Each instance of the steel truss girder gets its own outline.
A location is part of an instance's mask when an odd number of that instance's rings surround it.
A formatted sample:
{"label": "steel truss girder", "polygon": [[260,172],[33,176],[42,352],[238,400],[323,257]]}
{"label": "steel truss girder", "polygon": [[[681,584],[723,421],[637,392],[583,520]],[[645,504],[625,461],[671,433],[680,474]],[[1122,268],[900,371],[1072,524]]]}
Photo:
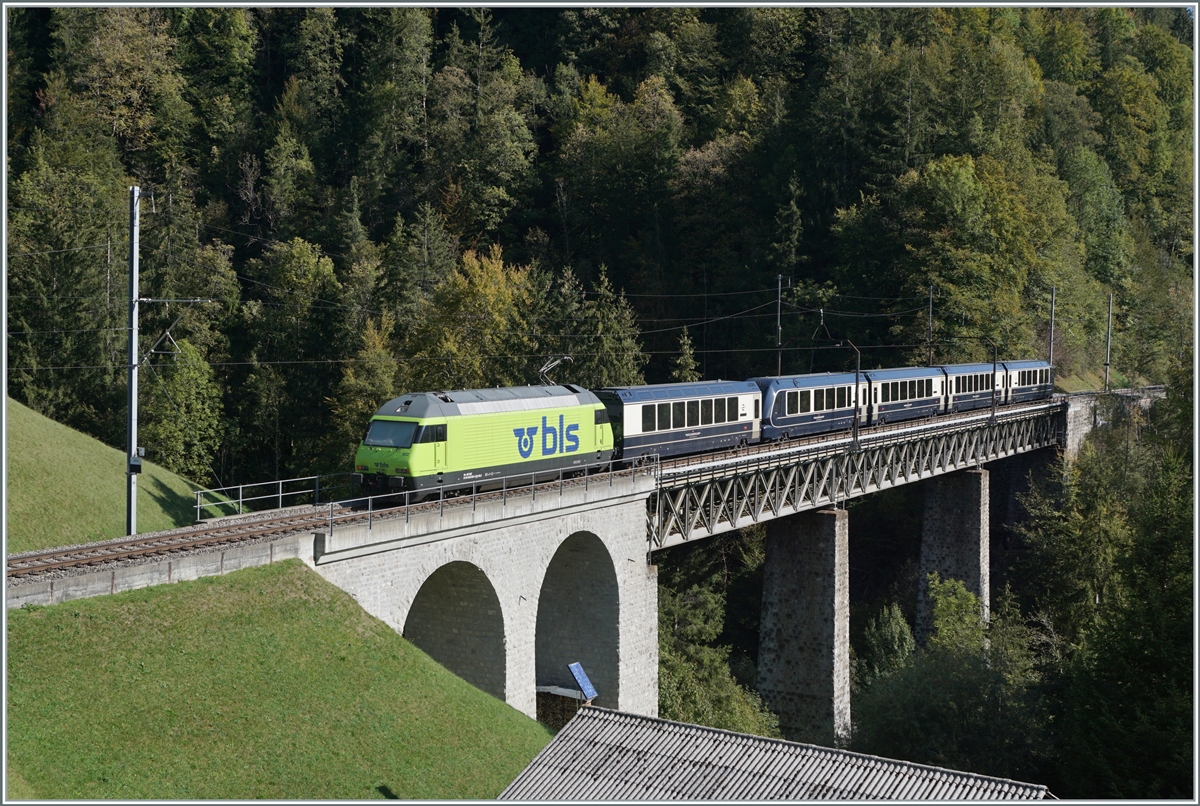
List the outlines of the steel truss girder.
{"label": "steel truss girder", "polygon": [[845,446],[833,451],[816,446],[811,454],[791,454],[782,461],[768,454],[765,459],[664,479],[648,501],[648,536],[651,550],[715,535],[755,523],[843,502],[848,499],[938,475],[979,466],[989,461],[1060,444],[1059,411],[1044,410],[1024,415],[967,424],[951,423],[944,429],[931,429],[898,438],[885,435],[861,445],[857,451]]}

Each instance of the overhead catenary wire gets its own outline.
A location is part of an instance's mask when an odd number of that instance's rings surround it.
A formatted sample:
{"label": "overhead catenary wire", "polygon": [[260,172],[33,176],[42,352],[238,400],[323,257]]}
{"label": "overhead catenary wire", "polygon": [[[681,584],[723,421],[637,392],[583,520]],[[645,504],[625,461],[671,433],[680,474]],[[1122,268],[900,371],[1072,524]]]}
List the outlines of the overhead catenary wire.
{"label": "overhead catenary wire", "polygon": [[95,245],[78,247],[72,248],[31,252],[6,254],[8,258],[29,256],[33,256],[74,252],[96,249],[108,249],[109,243]]}
{"label": "overhead catenary wire", "polygon": [[[379,360],[370,358],[344,358],[340,359],[324,359],[261,361],[177,362],[181,364],[191,363],[215,367],[248,366],[305,366],[370,363]],[[20,370],[29,371],[115,369],[122,369],[124,365],[114,363],[106,365],[87,365],[40,367],[8,367],[9,371]],[[460,356],[389,356],[398,363],[462,360]],[[542,358],[546,356],[546,352],[515,354],[484,354],[476,357],[484,360]],[[705,351],[713,354],[774,352],[776,348],[771,346],[760,348],[736,348],[712,349]],[[877,350],[908,349],[924,346],[923,342],[916,344],[888,344],[859,346],[863,350]],[[786,351],[792,352],[843,349],[840,345],[812,345],[804,346],[782,347]],[[617,355],[678,355],[678,350],[625,350]],[[612,356],[613,351],[596,351],[598,352],[573,353],[577,357]]]}

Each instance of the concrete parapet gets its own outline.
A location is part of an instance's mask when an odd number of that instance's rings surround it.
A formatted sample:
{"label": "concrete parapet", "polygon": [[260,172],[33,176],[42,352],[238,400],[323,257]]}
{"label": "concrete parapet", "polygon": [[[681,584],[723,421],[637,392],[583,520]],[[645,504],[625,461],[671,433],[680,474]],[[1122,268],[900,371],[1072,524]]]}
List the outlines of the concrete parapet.
{"label": "concrete parapet", "polygon": [[243,568],[267,564],[276,561],[311,555],[312,535],[300,535],[221,550],[181,556],[170,559],[72,575],[41,582],[8,585],[6,595],[7,610],[27,605],[50,605],[68,601],[226,573]]}
{"label": "concrete parapet", "polygon": [[547,515],[561,516],[578,512],[602,509],[604,505],[634,499],[644,500],[655,488],[655,480],[647,474],[612,477],[602,475],[589,478],[587,486],[575,479],[557,490],[544,488],[535,492],[527,487],[508,491],[505,495],[491,493],[475,502],[468,497],[446,500],[442,507],[405,512],[403,507],[380,516],[373,516],[368,523],[340,524],[336,517],[317,543],[316,564],[321,564],[405,546],[417,545],[430,540],[443,540],[481,531],[481,527],[524,520],[539,520]]}
{"label": "concrete parapet", "polygon": [[759,644],[758,689],[768,707],[778,715],[785,738],[828,745],[845,744],[850,735],[848,519],[845,509],[823,509],[768,521]]}
{"label": "concrete parapet", "polygon": [[957,579],[963,582],[967,590],[980,597],[983,619],[988,618],[990,605],[989,474],[988,470],[978,469],[957,472],[932,478],[925,482],[925,497],[920,555],[918,566],[919,578],[915,636],[918,642],[924,643],[933,631],[932,604],[928,594],[927,574],[937,572],[942,579]]}

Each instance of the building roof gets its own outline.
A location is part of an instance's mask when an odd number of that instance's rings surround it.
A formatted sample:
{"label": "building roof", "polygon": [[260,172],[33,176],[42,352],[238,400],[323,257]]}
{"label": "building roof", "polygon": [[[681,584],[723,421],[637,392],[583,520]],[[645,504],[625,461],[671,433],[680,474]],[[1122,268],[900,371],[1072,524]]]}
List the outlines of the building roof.
{"label": "building roof", "polygon": [[766,738],[586,706],[577,714],[500,795],[499,800],[622,800],[865,800],[870,799],[949,800],[1043,799],[1047,794],[1047,787],[806,744]]}

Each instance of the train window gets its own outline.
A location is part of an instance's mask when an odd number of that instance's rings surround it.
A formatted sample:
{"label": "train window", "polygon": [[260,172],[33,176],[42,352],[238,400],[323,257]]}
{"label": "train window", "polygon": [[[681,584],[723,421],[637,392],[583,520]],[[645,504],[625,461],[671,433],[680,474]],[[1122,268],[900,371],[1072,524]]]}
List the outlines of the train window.
{"label": "train window", "polygon": [[798,411],[798,401],[799,393],[795,391],[790,391],[786,393],[786,410],[788,415],[795,415]]}
{"label": "train window", "polygon": [[919,397],[917,389],[917,380],[909,380],[908,384],[909,390],[908,388],[909,399],[915,399]]}
{"label": "train window", "polygon": [[843,408],[847,406],[847,387],[838,387],[836,395],[836,404],[838,408]]}
{"label": "train window", "polygon": [[713,421],[712,416],[713,402],[711,399],[707,399],[700,402],[701,414],[701,425],[711,425]]}
{"label": "train window", "polygon": [[700,424],[700,407],[698,399],[686,402],[687,427],[693,427]]}
{"label": "train window", "polygon": [[373,446],[407,448],[412,445],[414,433],[418,430],[418,424],[411,422],[402,422],[386,420],[372,420],[364,437],[363,444]]}
{"label": "train window", "polygon": [[713,400],[714,414],[714,423],[724,423],[726,420],[726,415],[725,398],[717,398]]}
{"label": "train window", "polygon": [[678,428],[685,427],[685,403],[681,401],[671,403],[672,409],[672,428]]}
{"label": "train window", "polygon": [[822,411],[826,409],[825,394],[825,389],[815,389],[813,392],[813,411]]}
{"label": "train window", "polygon": [[1042,375],[1042,383],[1048,383],[1049,380],[1048,375],[1048,370],[1044,369],[1041,371]]}
{"label": "train window", "polygon": [[659,403],[657,406],[657,412],[658,430],[669,430],[671,427],[671,403]]}
{"label": "train window", "polygon": [[753,419],[760,419],[760,409],[759,411],[760,402],[759,398],[754,398],[754,408]]}
{"label": "train window", "polygon": [[897,383],[893,384],[893,398],[902,401],[908,399],[908,383],[902,381]]}
{"label": "train window", "polygon": [[956,394],[961,393],[961,376],[955,376],[954,380],[953,389],[953,393]]}
{"label": "train window", "polygon": [[446,441],[446,424],[432,425],[424,426],[421,430],[417,442],[422,443],[429,443]]}
{"label": "train window", "polygon": [[655,404],[647,404],[642,406],[642,432],[645,433],[653,432],[656,427],[656,409]]}
{"label": "train window", "polygon": [[726,398],[727,406],[727,419],[731,422],[735,421],[739,418],[738,409],[738,397],[731,397]]}
{"label": "train window", "polygon": [[890,402],[891,398],[890,391],[890,384],[886,383],[882,383],[882,402],[886,403]]}
{"label": "train window", "polygon": [[782,392],[778,392],[774,399],[773,412],[772,416],[776,418],[785,416],[786,412],[786,405],[788,393]]}
{"label": "train window", "polygon": [[[594,425],[598,425],[605,424],[610,422],[609,414],[605,408],[602,407],[594,410]],[[618,410],[617,418],[619,419],[622,416],[620,410]]]}
{"label": "train window", "polygon": [[799,392],[799,413],[807,413],[811,411],[810,390],[803,390]]}
{"label": "train window", "polygon": [[873,395],[872,399],[873,403],[878,403],[878,389],[874,389]]}
{"label": "train window", "polygon": [[924,397],[929,397],[933,395],[933,382],[932,378],[927,378],[924,383],[925,389]]}
{"label": "train window", "polygon": [[835,392],[834,388],[827,388],[825,391],[826,400],[825,401],[826,409],[831,410],[835,407]]}

